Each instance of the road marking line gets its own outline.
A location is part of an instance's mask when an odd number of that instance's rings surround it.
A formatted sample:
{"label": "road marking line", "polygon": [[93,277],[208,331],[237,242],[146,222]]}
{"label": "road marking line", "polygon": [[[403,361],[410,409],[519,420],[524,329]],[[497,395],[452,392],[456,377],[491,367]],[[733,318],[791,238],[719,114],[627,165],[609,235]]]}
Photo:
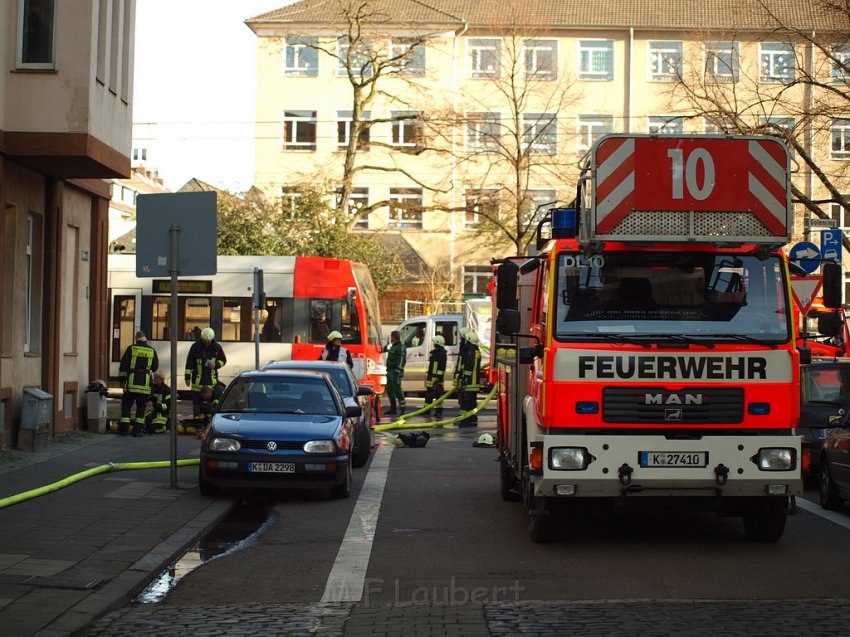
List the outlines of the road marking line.
{"label": "road marking line", "polygon": [[796,500],[797,507],[819,516],[825,519],[845,528],[850,529],[850,520],[847,516],[835,511],[830,511],[822,509],[820,506],[813,503],[800,497],[799,496]]}
{"label": "road marking line", "polygon": [[344,537],[329,576],[321,601],[326,602],[356,602],[361,600],[383,494],[393,447],[385,442],[377,447]]}

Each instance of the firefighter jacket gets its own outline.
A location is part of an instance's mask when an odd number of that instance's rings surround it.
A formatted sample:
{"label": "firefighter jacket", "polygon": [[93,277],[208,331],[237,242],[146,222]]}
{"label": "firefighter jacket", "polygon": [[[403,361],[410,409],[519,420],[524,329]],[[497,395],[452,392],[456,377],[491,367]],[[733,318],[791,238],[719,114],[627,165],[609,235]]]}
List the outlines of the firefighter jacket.
{"label": "firefighter jacket", "polygon": [[128,346],[123,355],[119,367],[119,377],[124,388],[128,393],[143,394],[150,394],[152,385],[151,374],[158,369],[158,357],[155,349],[145,341],[137,341],[135,344]]}
{"label": "firefighter jacket", "polygon": [[469,344],[465,338],[461,338],[458,347],[458,354],[453,379],[453,385],[457,386],[463,383],[463,364],[465,352]]}
{"label": "firefighter jacket", "polygon": [[171,389],[163,382],[160,386],[153,385],[152,389],[151,397],[153,401],[153,410],[156,415],[162,415],[167,419],[170,411]]}
{"label": "firefighter jacket", "polygon": [[442,346],[437,345],[431,350],[428,363],[428,367],[426,375],[425,384],[426,388],[434,387],[435,384],[441,386],[443,383],[447,360],[447,354],[446,349]]}
{"label": "firefighter jacket", "polygon": [[[226,357],[222,348],[216,341],[212,339],[208,344],[199,339],[190,348],[186,363],[186,368],[184,373],[186,381],[191,381],[191,391],[199,391],[204,386],[216,387],[218,380],[218,370],[226,364]],[[213,366],[209,367],[206,361],[213,361]]]}
{"label": "firefighter jacket", "polygon": [[322,351],[319,360],[336,361],[345,361],[349,367],[353,369],[353,362],[350,351],[342,346],[337,346],[332,343],[328,343]]}
{"label": "firefighter jacket", "polygon": [[467,342],[463,352],[462,361],[462,375],[460,383],[465,391],[478,391],[480,388],[480,366],[481,354],[478,345]]}
{"label": "firefighter jacket", "polygon": [[406,362],[406,350],[404,346],[401,342],[397,342],[390,345],[386,350],[387,354],[386,361],[386,367],[389,372],[397,372],[402,375],[403,373]]}

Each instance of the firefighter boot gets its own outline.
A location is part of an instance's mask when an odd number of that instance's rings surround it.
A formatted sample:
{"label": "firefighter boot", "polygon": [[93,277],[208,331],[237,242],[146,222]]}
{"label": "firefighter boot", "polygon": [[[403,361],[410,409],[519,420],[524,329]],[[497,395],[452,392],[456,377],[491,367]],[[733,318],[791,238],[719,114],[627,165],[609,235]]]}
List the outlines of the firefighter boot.
{"label": "firefighter boot", "polygon": [[129,418],[120,418],[118,425],[117,433],[122,436],[127,436],[130,432],[130,422]]}
{"label": "firefighter boot", "polygon": [[144,437],[144,424],[141,422],[133,421],[132,425],[133,437]]}

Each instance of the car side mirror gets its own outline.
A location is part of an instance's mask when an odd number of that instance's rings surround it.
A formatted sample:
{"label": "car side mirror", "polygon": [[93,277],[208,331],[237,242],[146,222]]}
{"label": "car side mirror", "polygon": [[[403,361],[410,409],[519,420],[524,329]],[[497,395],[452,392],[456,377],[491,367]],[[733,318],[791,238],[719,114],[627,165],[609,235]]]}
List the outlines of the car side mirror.
{"label": "car side mirror", "polygon": [[346,417],[354,418],[358,418],[362,416],[362,408],[358,405],[347,405],[345,408],[345,413]]}
{"label": "car side mirror", "polygon": [[817,318],[817,328],[819,333],[830,337],[839,335],[841,333],[843,325],[843,319],[841,313],[838,311],[832,311],[828,312],[819,312]]}
{"label": "car side mirror", "polygon": [[371,387],[363,385],[359,385],[357,391],[357,396],[369,396],[374,394],[374,390]]}

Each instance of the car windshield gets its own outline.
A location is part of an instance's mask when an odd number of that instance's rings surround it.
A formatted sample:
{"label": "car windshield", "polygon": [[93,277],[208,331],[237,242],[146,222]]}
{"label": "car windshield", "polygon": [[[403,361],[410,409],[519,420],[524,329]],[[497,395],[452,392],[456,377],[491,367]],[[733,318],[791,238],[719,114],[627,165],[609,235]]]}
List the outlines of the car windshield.
{"label": "car windshield", "polygon": [[616,337],[635,339],[659,337],[758,342],[772,344],[787,342],[790,337],[790,327],[783,262],[776,256],[760,259],[753,255],[688,252],[612,252],[588,256],[566,253],[559,255],[554,303],[556,321],[554,335],[561,340],[589,340]]}
{"label": "car windshield", "polygon": [[296,378],[292,377],[278,378],[248,376],[235,379],[224,395],[218,412],[286,413],[297,413],[321,415],[338,415],[338,409],[328,385],[321,377]]}
{"label": "car windshield", "polygon": [[[352,379],[347,369],[341,365],[325,366],[312,365],[308,363],[303,365],[287,363],[276,368],[279,369],[291,369],[295,370],[300,369],[308,371],[322,371],[328,373],[343,398],[353,397],[355,393],[355,387]],[[275,369],[274,364],[270,364],[266,369]]]}

